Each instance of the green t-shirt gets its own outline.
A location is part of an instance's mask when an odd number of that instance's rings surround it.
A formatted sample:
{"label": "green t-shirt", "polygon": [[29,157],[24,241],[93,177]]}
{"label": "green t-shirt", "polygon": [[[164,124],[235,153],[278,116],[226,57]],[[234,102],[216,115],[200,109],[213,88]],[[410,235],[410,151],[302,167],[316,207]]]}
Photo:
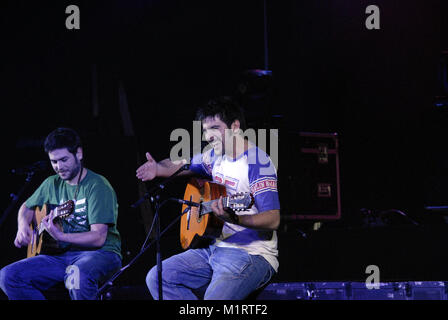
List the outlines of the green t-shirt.
{"label": "green t-shirt", "polygon": [[[107,237],[103,247],[95,249],[116,252],[121,258],[121,242],[120,235],[116,227],[117,223],[118,207],[116,195],[114,190],[106,178],[87,169],[87,174],[80,183],[76,202],[73,214],[69,217],[62,220],[63,231],[66,233],[73,233],[90,231],[90,224],[108,224],[108,229]],[[69,200],[74,200],[77,185],[70,185],[63,180],[57,175],[53,175],[46,179],[26,202],[28,208],[42,207],[44,204],[59,205]],[[86,248],[70,244],[60,242],[60,247],[72,250],[81,250]]]}

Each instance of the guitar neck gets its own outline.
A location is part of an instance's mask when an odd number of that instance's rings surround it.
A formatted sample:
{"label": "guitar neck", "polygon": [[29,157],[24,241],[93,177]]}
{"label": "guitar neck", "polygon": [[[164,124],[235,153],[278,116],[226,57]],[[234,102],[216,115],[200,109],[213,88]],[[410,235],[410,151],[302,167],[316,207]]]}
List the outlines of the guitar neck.
{"label": "guitar neck", "polygon": [[[201,203],[201,206],[200,215],[204,215],[209,213],[213,211],[211,207],[212,203],[213,203],[219,200],[220,199],[216,199],[214,200],[213,200]],[[229,197],[224,197],[222,198],[223,202],[223,206],[224,208],[228,207],[229,199]]]}

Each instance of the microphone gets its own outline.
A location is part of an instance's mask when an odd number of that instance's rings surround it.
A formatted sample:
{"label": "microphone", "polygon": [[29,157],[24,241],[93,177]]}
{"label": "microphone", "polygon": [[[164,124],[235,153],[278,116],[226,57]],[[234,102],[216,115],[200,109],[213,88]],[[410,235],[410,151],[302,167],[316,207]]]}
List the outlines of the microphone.
{"label": "microphone", "polygon": [[172,175],[175,176],[181,172],[187,170],[189,170],[190,166],[190,164],[185,164],[183,165]]}
{"label": "microphone", "polygon": [[179,170],[183,171],[188,170],[189,170],[190,166],[190,164],[186,164],[182,166]]}
{"label": "microphone", "polygon": [[41,160],[29,165],[19,168],[15,169],[11,169],[11,173],[16,174],[22,175],[23,174],[27,174],[32,172],[36,172],[45,171],[48,167],[48,161],[44,160]]}
{"label": "microphone", "polygon": [[202,205],[199,203],[194,202],[186,200],[174,198],[169,198],[169,200],[183,204],[190,206],[199,207]]}

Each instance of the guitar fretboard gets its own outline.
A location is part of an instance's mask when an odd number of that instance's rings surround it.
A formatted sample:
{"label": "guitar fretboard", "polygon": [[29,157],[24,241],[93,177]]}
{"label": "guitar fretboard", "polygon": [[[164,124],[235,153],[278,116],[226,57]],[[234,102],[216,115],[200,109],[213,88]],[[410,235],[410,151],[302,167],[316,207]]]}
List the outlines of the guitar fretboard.
{"label": "guitar fretboard", "polygon": [[[219,199],[217,199],[210,201],[201,203],[200,215],[204,215],[209,213],[213,211],[211,207],[212,203],[216,202]],[[229,197],[223,197],[222,199],[224,208],[229,206],[228,205]]]}

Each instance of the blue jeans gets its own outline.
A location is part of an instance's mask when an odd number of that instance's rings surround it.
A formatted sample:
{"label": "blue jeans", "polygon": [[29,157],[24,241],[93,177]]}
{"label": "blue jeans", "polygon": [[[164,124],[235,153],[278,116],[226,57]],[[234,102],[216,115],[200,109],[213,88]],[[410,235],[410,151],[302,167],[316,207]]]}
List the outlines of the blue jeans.
{"label": "blue jeans", "polygon": [[[196,300],[200,297],[206,300],[240,300],[245,298],[253,291],[267,283],[275,272],[271,265],[260,255],[251,255],[239,249],[212,246],[202,249],[191,249],[162,261],[162,277],[163,299],[170,300]],[[147,286],[154,299],[158,299],[158,281],[157,266],[154,266],[149,272],[146,279]]]}
{"label": "blue jeans", "polygon": [[10,300],[42,300],[46,298],[41,291],[44,291],[59,283],[64,282],[69,290],[70,297],[74,300],[92,300],[97,298],[98,283],[106,280],[121,267],[121,259],[116,253],[105,251],[97,250],[95,251],[69,251],[60,255],[41,255],[21,260],[6,266],[0,270],[0,286]]}

